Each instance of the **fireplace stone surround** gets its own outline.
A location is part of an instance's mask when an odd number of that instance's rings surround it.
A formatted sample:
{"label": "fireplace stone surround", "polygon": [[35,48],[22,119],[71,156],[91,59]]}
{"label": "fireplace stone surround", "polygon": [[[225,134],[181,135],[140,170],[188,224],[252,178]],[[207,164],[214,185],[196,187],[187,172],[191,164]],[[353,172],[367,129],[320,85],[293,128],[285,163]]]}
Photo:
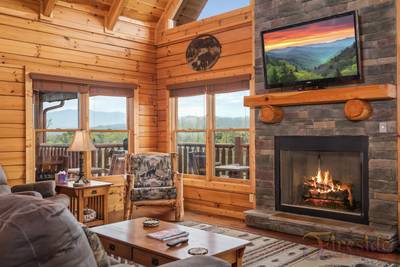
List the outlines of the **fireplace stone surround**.
{"label": "fireplace stone surround", "polygon": [[[332,232],[337,240],[349,241],[360,240],[365,241],[367,249],[389,252],[394,250],[398,245],[397,234],[397,161],[396,100],[370,102],[373,108],[373,114],[368,120],[353,122],[346,119],[343,113],[344,104],[310,105],[283,107],[285,115],[282,122],[275,124],[265,124],[256,120],[256,209],[246,212],[246,223],[251,226],[301,235],[317,231],[325,231]],[[276,210],[275,177],[275,136],[340,136],[368,136],[368,221],[366,225],[281,211]],[[372,1],[366,0],[304,0],[300,1],[284,0],[256,0],[255,14],[256,40],[256,94],[265,94],[264,84],[260,32],[265,30],[342,13],[356,9],[360,17],[360,35],[363,72],[363,84],[389,83],[396,84],[396,29],[395,0]],[[280,88],[273,91],[279,92]],[[379,129],[383,126],[384,130]]]}

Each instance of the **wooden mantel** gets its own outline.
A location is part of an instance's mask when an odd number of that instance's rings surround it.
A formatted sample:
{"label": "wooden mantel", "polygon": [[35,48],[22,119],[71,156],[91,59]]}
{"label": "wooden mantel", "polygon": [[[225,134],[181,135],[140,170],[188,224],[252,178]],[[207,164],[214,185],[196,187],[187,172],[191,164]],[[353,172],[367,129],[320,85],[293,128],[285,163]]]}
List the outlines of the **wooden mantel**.
{"label": "wooden mantel", "polygon": [[270,93],[253,96],[248,96],[244,98],[244,105],[251,108],[267,106],[281,106],[279,107],[287,106],[310,105],[318,104],[339,103],[355,99],[364,100],[379,100],[396,99],[396,86],[391,84],[375,84],[373,85],[368,85],[345,87],[330,89],[324,89],[305,91],[279,92],[275,93]]}
{"label": "wooden mantel", "polygon": [[375,84],[371,85],[366,85],[328,89],[324,89],[305,91],[283,92],[271,93],[253,96],[248,96],[244,98],[244,105],[252,108],[261,107],[261,111],[259,114],[260,121],[271,124],[281,122],[284,116],[283,110],[279,107],[289,106],[310,105],[346,102],[344,113],[349,120],[358,121],[368,119],[372,113],[372,106],[366,101],[371,101],[392,99],[396,98],[396,86],[391,84]]}

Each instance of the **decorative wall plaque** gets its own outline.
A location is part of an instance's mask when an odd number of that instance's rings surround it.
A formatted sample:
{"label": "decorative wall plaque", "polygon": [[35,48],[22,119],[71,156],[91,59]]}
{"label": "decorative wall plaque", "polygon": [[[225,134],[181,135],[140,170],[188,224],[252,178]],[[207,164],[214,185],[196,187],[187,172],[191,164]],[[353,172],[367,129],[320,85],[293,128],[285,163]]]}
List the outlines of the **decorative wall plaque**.
{"label": "decorative wall plaque", "polygon": [[217,62],[220,56],[221,52],[221,46],[218,40],[214,36],[210,35],[201,35],[192,40],[192,41],[188,47],[186,53],[186,57],[188,65],[190,65],[193,70],[198,71],[203,71],[211,69]]}

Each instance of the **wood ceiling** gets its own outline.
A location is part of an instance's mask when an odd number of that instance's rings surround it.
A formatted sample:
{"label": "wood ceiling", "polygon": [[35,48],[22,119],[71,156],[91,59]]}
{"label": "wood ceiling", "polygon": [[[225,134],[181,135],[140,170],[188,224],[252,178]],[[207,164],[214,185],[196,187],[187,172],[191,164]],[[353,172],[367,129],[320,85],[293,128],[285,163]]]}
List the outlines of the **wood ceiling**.
{"label": "wood ceiling", "polygon": [[[105,25],[107,29],[112,30],[119,16],[122,16],[141,21],[153,23],[157,23],[166,9],[169,0],[37,0],[41,2],[41,13],[47,17],[51,16],[53,10],[57,4],[63,4],[63,3],[83,5],[88,5],[100,10],[105,14]],[[181,1],[176,1],[180,6],[174,18],[176,25],[180,25],[197,20],[198,17],[204,6],[207,2],[207,0],[179,0]]]}
{"label": "wood ceiling", "polygon": [[177,26],[182,25],[197,20],[200,14],[208,0],[183,0],[183,1],[177,13],[174,18],[176,27]]}
{"label": "wood ceiling", "polygon": [[114,26],[119,16],[124,16],[129,18],[146,22],[150,22],[157,23],[163,13],[168,2],[168,0],[41,0],[42,10],[42,14],[45,16],[50,16],[54,8],[57,4],[57,2],[66,2],[72,4],[90,5],[106,12],[106,27],[111,30]]}

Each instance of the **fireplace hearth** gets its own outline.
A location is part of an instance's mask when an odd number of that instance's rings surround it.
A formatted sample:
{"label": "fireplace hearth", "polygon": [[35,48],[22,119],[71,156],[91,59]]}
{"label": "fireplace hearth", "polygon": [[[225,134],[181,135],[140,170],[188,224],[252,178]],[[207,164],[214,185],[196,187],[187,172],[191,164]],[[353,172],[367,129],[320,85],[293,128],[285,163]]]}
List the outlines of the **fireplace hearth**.
{"label": "fireplace hearth", "polygon": [[300,214],[347,221],[364,224],[368,224],[368,136],[280,136],[275,138],[275,184],[276,210]]}

